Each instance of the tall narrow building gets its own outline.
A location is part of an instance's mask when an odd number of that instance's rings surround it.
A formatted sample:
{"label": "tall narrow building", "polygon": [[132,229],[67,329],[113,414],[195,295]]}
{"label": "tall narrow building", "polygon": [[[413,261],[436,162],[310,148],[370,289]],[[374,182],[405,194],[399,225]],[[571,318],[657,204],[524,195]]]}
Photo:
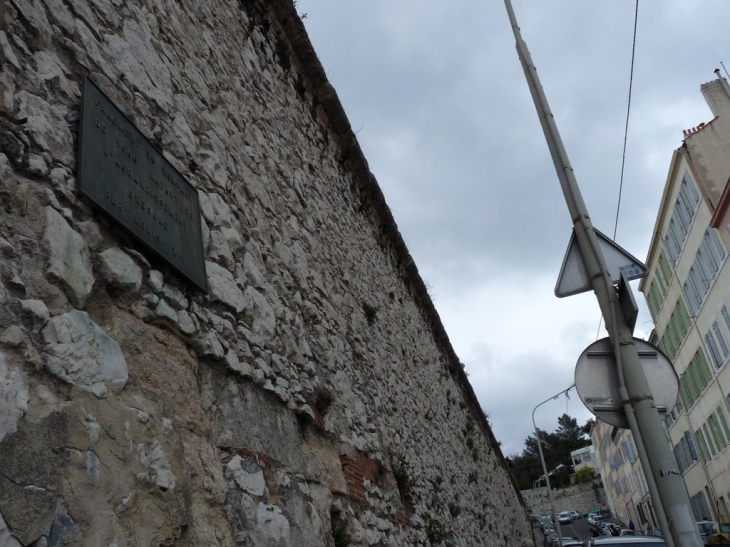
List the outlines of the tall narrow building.
{"label": "tall narrow building", "polygon": [[728,215],[730,164],[730,86],[717,72],[718,78],[700,87],[713,116],[711,120],[684,131],[684,143],[673,153],[648,255],[649,274],[639,285],[646,298],[655,326],[651,339],[670,357],[679,379],[680,393],[677,405],[665,421],[668,437],[691,499],[695,518],[728,521],[730,513],[730,367],[725,366],[730,359],[730,270],[727,259],[730,246],[730,219]]}

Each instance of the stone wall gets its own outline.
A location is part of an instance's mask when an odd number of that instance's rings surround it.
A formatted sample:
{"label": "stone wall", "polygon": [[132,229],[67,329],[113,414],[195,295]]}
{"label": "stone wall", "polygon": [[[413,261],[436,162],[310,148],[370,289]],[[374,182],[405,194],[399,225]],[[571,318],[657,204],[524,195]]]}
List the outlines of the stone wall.
{"label": "stone wall", "polygon": [[[607,496],[599,480],[595,482],[576,485],[566,488],[557,489],[553,491],[556,512],[569,511],[576,511],[582,514],[597,506],[608,510]],[[545,487],[521,491],[522,496],[531,514],[550,514],[550,505],[548,492]]]}
{"label": "stone wall", "polygon": [[[291,1],[229,0],[7,0],[0,6],[0,207],[0,546],[174,546],[515,545],[532,541],[525,507],[506,471],[505,462],[335,94],[328,83]],[[199,191],[209,294],[195,288],[76,192],[76,159],[81,81],[88,75]]]}

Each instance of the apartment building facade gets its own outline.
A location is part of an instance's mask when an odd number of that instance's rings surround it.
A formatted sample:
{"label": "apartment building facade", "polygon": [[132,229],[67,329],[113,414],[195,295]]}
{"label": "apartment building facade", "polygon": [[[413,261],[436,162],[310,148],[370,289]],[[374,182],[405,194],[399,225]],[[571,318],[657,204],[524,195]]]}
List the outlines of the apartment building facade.
{"label": "apartment building facade", "polygon": [[617,428],[597,418],[591,429],[591,437],[597,460],[597,471],[601,477],[611,513],[625,524],[632,520],[639,529],[653,528],[658,526],[642,467],[638,457],[635,444],[630,430]]}
{"label": "apartment building facade", "polygon": [[595,449],[593,445],[590,445],[576,450],[570,453],[573,465],[574,472],[578,472],[582,468],[589,467],[595,471],[597,471],[597,465],[595,453]]}
{"label": "apartment building facade", "polygon": [[717,79],[700,87],[714,118],[710,121],[685,131],[683,145],[673,153],[647,260],[649,275],[638,285],[646,300],[655,325],[651,340],[669,357],[678,376],[680,388],[677,405],[665,419],[667,435],[688,491],[696,519],[730,521],[730,367],[726,366],[730,358],[730,266],[727,259],[730,246],[730,228],[728,179],[730,175],[730,88],[726,80],[718,75]]}

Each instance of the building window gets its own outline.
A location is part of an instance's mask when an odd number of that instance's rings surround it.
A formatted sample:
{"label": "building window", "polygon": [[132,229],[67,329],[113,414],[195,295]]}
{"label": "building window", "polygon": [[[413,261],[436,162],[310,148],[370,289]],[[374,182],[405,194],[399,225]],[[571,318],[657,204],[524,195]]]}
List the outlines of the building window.
{"label": "building window", "polygon": [[658,258],[658,266],[653,273],[653,279],[649,287],[647,295],[647,300],[649,304],[650,311],[655,321],[663,303],[673,272],[668,260],[664,251],[661,251]]}
{"label": "building window", "polygon": [[720,354],[719,350],[712,335],[710,331],[705,334],[704,339],[706,344],[712,361],[716,368],[718,369],[722,366],[724,361]]}
{"label": "building window", "polygon": [[692,320],[688,313],[682,297],[680,296],[677,301],[667,324],[661,336],[661,348],[672,360],[675,356],[685,338],[692,322]]}
{"label": "building window", "polygon": [[730,442],[730,428],[726,419],[725,414],[721,406],[718,406],[716,413],[717,417],[718,417],[721,424],[726,437]]}
{"label": "building window", "polygon": [[726,327],[727,325],[728,330],[730,330],[730,313],[727,307],[724,303],[721,308],[721,314],[725,323]]}
{"label": "building window", "polygon": [[648,490],[643,472],[643,469],[639,466],[636,471],[636,476],[639,488],[639,490],[642,495],[647,493]]}
{"label": "building window", "polygon": [[705,498],[704,493],[701,491],[695,495],[690,497],[693,511],[695,519],[699,521],[710,518],[710,514]]}
{"label": "building window", "polygon": [[686,453],[680,443],[673,447],[673,451],[674,455],[679,471],[683,474],[688,468],[690,464],[687,458]]}
{"label": "building window", "polygon": [[674,207],[665,238],[665,247],[672,261],[675,266],[699,203],[699,195],[687,172],[681,181],[679,192]]}
{"label": "building window", "polygon": [[712,435],[713,439],[719,453],[721,448],[727,446],[727,442],[720,428],[719,422],[715,414],[711,414],[708,418],[707,422],[709,425],[709,429]]}
{"label": "building window", "polygon": [[710,459],[710,455],[703,435],[701,429],[698,429],[695,433],[695,439],[700,450],[700,454],[704,462],[708,462]]}
{"label": "building window", "polygon": [[702,244],[710,254],[710,259],[715,261],[719,267],[722,263],[726,255],[725,251],[714,229],[710,227],[708,227],[705,232]]}
{"label": "building window", "polygon": [[684,402],[684,406],[690,408],[694,401],[694,397],[692,397],[690,393],[687,385],[687,381],[684,375],[680,375],[680,386],[679,384],[680,392],[680,397]]}
{"label": "building window", "polygon": [[690,431],[685,431],[683,436],[673,450],[676,462],[681,473],[684,473],[694,462],[698,457]]}
{"label": "building window", "polygon": [[703,287],[697,271],[694,265],[690,267],[690,268],[687,278],[684,283],[682,288],[683,292],[693,316],[697,315],[699,311],[704,295]]}
{"label": "building window", "polygon": [[686,443],[687,447],[689,451],[689,455],[692,460],[697,460],[699,457],[693,441],[692,436],[688,429],[684,433],[684,439]]}
{"label": "building window", "polygon": [[625,455],[629,462],[633,463],[636,457],[636,456],[631,438],[627,438],[626,440],[622,441],[622,448]]}
{"label": "building window", "polygon": [[[717,320],[713,320],[710,328],[705,334],[704,338],[714,365],[718,369],[727,361],[730,356],[730,348],[729,348],[724,334]],[[723,308],[727,311],[724,305]]]}
{"label": "building window", "polygon": [[690,408],[699,395],[707,386],[712,376],[703,352],[701,348],[700,347],[693,357],[684,372],[680,376],[680,396],[683,402],[684,407]]}
{"label": "building window", "polygon": [[714,457],[718,450],[716,450],[715,446],[709,432],[709,427],[708,429],[706,421],[701,427],[700,431],[704,434],[705,441],[707,444],[711,457]]}
{"label": "building window", "polygon": [[673,271],[671,267],[664,251],[661,251],[659,257],[658,263],[659,267],[658,271],[662,273],[664,285],[668,286],[671,279],[673,275]]}
{"label": "building window", "polygon": [[688,274],[687,278],[683,284],[683,293],[694,316],[697,315],[704,299],[710,288],[726,256],[725,251],[716,234],[714,229],[709,228],[705,231],[704,236]]}
{"label": "building window", "polygon": [[649,290],[647,294],[647,300],[652,319],[656,322],[657,317],[663,300],[663,295],[657,285],[656,278],[650,285]]}
{"label": "building window", "polygon": [[674,217],[670,219],[669,227],[665,236],[665,247],[671,259],[674,266],[676,266],[684,241],[684,237],[681,232]]}
{"label": "building window", "polygon": [[716,320],[713,320],[712,327],[713,334],[717,340],[719,346],[722,352],[723,356],[727,359],[728,355],[730,355],[730,350],[726,342],[724,335],[721,330],[719,324]]}

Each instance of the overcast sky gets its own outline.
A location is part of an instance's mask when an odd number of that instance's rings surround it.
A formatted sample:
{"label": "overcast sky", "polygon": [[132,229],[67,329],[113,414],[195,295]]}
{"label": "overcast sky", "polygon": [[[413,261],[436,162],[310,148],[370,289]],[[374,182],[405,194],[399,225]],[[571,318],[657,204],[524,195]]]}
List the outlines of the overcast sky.
{"label": "overcast sky", "polygon": [[[505,455],[520,454],[532,429],[531,414],[534,407],[572,384],[576,359],[596,337],[601,315],[593,292],[558,300],[553,291],[572,229],[569,216],[520,64],[503,1],[299,0],[297,5],[318,56],[338,94],[372,170],[380,184],[400,230],[433,297],[454,348],[462,361]],[[542,82],[594,226],[612,237],[617,207],[631,63],[635,1],[512,0],[516,16]],[[645,0],[640,2],[625,174],[616,242],[639,259],[645,260],[672,153],[682,142],[682,131],[712,118],[698,87],[715,78],[714,69],[730,65],[729,0]],[[584,424],[590,415],[574,391],[540,407],[536,413],[537,427],[551,431],[557,428],[557,417],[566,411]],[[642,309],[635,335],[646,339],[652,327],[642,294],[634,294]]]}

